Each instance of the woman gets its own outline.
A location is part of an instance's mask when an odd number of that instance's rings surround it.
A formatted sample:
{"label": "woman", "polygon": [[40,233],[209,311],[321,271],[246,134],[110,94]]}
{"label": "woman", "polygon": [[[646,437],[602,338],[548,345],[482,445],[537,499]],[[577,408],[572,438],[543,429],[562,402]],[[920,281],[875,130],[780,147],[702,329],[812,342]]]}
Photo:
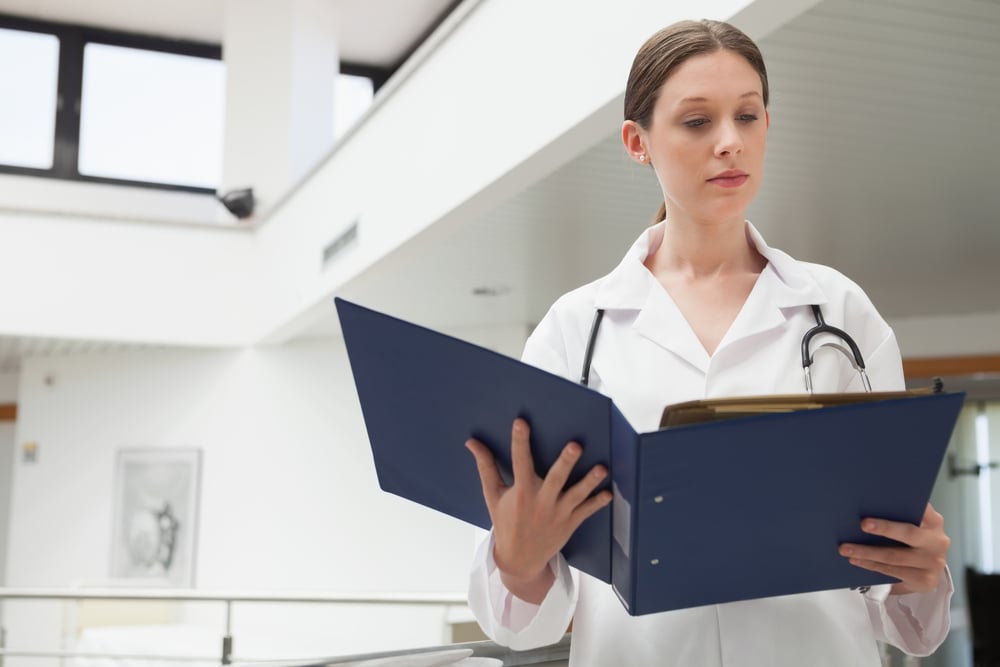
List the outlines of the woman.
{"label": "woman", "polygon": [[[627,84],[622,140],[631,158],[652,168],[665,198],[656,225],[645,231],[610,275],[560,297],[529,339],[522,359],[566,378],[579,379],[595,311],[605,311],[589,373],[591,387],[611,396],[638,432],[656,429],[663,405],[700,397],[804,392],[799,346],[803,333],[816,324],[812,306],[819,305],[825,320],[851,333],[862,351],[874,391],[903,388],[900,353],[893,333],[858,286],[829,267],[799,262],[769,246],[743,216],[761,183],[769,118],[767,76],[759,50],[747,36],[728,24],[706,21],[676,23],[653,36],[638,52]],[[470,604],[485,631],[498,642],[520,649],[554,643],[574,620],[571,666],[646,665],[725,666],[880,665],[875,640],[885,640],[912,654],[930,654],[947,635],[951,581],[944,563],[948,545],[941,516],[929,506],[920,527],[872,518],[861,522],[864,531],[894,538],[912,548],[840,545],[840,554],[856,566],[893,575],[902,581],[864,591],[836,590],[716,605],[630,618],[607,584],[569,569],[559,552],[579,523],[611,501],[609,490],[591,496],[608,472],[600,466],[564,492],[565,483],[580,454],[580,445],[570,442],[544,478],[535,475],[529,444],[530,426],[518,419],[512,428],[513,486],[505,485],[487,447],[471,439],[467,444],[476,459],[494,529],[479,551],[471,580]],[[860,377],[842,355],[827,352],[814,372],[817,391],[862,390]]]}

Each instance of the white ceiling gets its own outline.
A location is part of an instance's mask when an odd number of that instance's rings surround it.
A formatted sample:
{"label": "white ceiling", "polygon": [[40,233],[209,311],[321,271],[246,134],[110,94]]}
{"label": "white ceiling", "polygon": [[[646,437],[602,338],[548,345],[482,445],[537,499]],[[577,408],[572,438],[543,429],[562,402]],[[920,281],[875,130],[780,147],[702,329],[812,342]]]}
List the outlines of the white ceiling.
{"label": "white ceiling", "polygon": [[[222,40],[226,0],[170,0],[166,2],[152,2],[139,0],[0,0],[0,12],[29,18],[90,26],[177,39],[184,39],[220,44]],[[394,66],[414,48],[427,31],[437,23],[453,0],[328,0],[335,8],[338,23],[337,42],[341,59],[352,63],[381,67]]]}
{"label": "white ceiling", "polygon": [[[772,121],[764,187],[748,214],[770,243],[802,259],[834,265],[860,283],[887,317],[1000,312],[1000,140],[997,123],[1000,102],[1000,2],[992,0],[826,0],[761,42],[770,73]],[[344,288],[343,294],[430,326],[450,328],[539,319],[558,294],[610,271],[656,210],[659,192],[650,172],[627,161],[617,139],[618,128],[608,128],[607,139],[492,212],[453,231],[431,229]],[[511,291],[498,298],[473,297],[471,291],[478,285],[504,285]],[[332,314],[306,335],[327,335],[338,330]]]}

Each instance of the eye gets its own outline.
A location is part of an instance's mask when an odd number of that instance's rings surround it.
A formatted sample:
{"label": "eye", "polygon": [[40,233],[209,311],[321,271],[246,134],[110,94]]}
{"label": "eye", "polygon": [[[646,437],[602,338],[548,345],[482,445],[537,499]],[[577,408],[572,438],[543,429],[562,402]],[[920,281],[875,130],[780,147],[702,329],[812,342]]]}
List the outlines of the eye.
{"label": "eye", "polygon": [[689,120],[684,122],[684,125],[691,128],[698,128],[708,123],[708,119],[695,119]]}
{"label": "eye", "polygon": [[742,114],[737,117],[739,121],[743,122],[748,123],[758,120],[758,116],[754,114]]}

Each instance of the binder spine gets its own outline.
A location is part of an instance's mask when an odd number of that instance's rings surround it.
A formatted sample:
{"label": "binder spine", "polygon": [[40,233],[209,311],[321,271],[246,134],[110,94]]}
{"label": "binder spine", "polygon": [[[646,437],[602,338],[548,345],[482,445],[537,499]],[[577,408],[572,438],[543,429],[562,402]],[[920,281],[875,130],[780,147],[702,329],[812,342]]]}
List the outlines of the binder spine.
{"label": "binder spine", "polygon": [[612,588],[630,614],[635,614],[636,604],[635,586],[637,570],[637,533],[635,529],[637,525],[638,499],[639,437],[618,410],[612,404],[611,435],[611,473],[614,498],[612,505],[612,538],[611,542]]}

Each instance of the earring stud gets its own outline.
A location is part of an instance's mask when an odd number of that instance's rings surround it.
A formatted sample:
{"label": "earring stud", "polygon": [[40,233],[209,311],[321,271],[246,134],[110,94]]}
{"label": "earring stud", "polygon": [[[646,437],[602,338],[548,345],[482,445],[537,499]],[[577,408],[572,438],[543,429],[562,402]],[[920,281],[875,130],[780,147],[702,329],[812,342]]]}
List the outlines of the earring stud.
{"label": "earring stud", "polygon": [[646,158],[646,155],[644,154],[640,154],[639,157],[639,161],[641,162],[645,162]]}

